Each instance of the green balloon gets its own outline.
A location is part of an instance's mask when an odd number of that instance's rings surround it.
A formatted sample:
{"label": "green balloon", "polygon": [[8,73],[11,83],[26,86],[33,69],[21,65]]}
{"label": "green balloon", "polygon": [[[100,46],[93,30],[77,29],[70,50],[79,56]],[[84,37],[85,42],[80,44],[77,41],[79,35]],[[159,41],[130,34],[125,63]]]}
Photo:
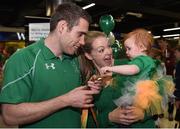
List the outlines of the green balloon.
{"label": "green balloon", "polygon": [[111,46],[113,53],[113,58],[115,59],[119,59],[120,57],[120,49],[119,44],[115,42],[115,43],[111,45]]}
{"label": "green balloon", "polygon": [[99,20],[100,28],[104,31],[102,32],[106,33],[107,36],[114,28],[115,24],[113,17],[110,15],[104,15],[100,17],[100,22]]}
{"label": "green balloon", "polygon": [[110,32],[107,37],[108,37],[110,44],[113,44],[115,41],[115,37],[113,33],[111,32]]}
{"label": "green balloon", "polygon": [[114,44],[111,45],[111,46],[113,53],[113,58],[116,59],[120,59],[121,58],[126,57],[126,53],[125,50],[122,45],[118,40],[115,40]]}

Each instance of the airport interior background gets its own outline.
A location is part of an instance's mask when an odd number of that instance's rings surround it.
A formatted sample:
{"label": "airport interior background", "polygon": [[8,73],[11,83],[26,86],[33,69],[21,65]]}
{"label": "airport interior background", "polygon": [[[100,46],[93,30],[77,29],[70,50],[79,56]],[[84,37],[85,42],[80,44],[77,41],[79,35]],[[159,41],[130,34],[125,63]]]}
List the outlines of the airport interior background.
{"label": "airport interior background", "polygon": [[[169,73],[167,74],[172,75],[171,66],[175,64],[174,57],[170,55],[173,53],[173,48],[178,44],[180,44],[180,1],[178,0],[1,0],[0,3],[0,53],[7,55],[8,51],[11,54],[17,50],[23,48],[37,40],[42,37],[46,37],[49,31],[49,23],[50,17],[55,7],[59,4],[66,2],[73,2],[77,4],[83,8],[87,10],[92,17],[92,22],[90,26],[90,30],[98,30],[106,32],[107,30],[107,35],[110,38],[115,58],[119,58],[124,57],[124,51],[123,47],[122,40],[125,34],[131,31],[136,28],[144,28],[148,30],[154,37],[155,41],[159,39],[163,39],[168,45],[169,51],[165,52],[167,60]],[[100,25],[103,19],[111,25],[110,29],[104,28]],[[4,125],[0,124],[1,127],[7,127]],[[6,60],[9,56],[5,58]],[[0,64],[1,66],[4,64]]]}
{"label": "airport interior background", "polygon": [[[48,23],[51,15],[56,5],[65,2],[74,2],[79,5],[85,8],[89,12],[92,17],[93,21],[89,29],[96,30],[102,30],[99,24],[101,16],[111,15],[114,21],[114,26],[111,31],[112,37],[120,41],[123,37],[123,35],[132,30],[139,27],[147,29],[154,35],[154,38],[164,37],[170,41],[173,45],[179,41],[179,34],[180,30],[178,29],[167,31],[164,29],[174,28],[178,28],[180,23],[180,1],[176,0],[112,0],[114,1],[106,0],[31,0],[27,1],[21,0],[0,0],[0,44],[5,44],[5,46],[13,46],[17,48],[21,48],[31,43],[39,37],[47,35],[48,27]],[[40,28],[39,26],[40,32],[34,32],[39,30],[38,29],[34,31],[34,27],[38,22],[40,27],[47,26],[46,28]],[[36,33],[40,34],[36,37],[31,37]],[[84,7],[90,4],[90,7]]]}

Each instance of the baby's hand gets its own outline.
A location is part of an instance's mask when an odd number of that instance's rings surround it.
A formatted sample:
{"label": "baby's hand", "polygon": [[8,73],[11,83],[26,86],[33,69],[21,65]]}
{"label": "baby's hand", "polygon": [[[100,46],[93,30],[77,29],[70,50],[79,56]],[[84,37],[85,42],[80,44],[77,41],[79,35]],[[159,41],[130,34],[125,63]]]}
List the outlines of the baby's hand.
{"label": "baby's hand", "polygon": [[100,73],[103,74],[108,74],[106,73],[111,72],[111,67],[107,66],[104,67],[103,66],[100,70]]}

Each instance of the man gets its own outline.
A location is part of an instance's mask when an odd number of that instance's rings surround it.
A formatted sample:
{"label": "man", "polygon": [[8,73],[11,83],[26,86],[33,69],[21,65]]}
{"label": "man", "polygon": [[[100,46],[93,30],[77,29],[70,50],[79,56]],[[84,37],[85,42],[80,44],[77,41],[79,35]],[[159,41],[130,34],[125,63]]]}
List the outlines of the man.
{"label": "man", "polygon": [[21,127],[58,127],[62,128],[67,127],[80,127],[80,122],[81,108],[85,108],[92,107],[92,95],[98,92],[94,90],[87,90],[87,88],[80,86],[81,82],[81,78],[77,59],[75,55],[77,49],[84,44],[84,36],[88,30],[90,18],[88,14],[80,7],[71,3],[66,3],[58,6],[51,18],[50,23],[50,32],[47,38],[39,41],[15,53],[8,61],[5,67],[3,86],[0,96],[0,101],[2,104],[2,113],[4,121],[9,125],[18,125]]}

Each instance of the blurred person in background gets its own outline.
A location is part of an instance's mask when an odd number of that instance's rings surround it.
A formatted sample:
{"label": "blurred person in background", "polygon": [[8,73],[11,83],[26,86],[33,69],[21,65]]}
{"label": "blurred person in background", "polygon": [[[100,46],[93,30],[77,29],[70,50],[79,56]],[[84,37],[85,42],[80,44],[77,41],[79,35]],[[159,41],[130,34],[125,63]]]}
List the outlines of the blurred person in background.
{"label": "blurred person in background", "polygon": [[174,75],[175,89],[174,93],[176,101],[175,100],[176,109],[177,107],[176,118],[174,118],[178,121],[180,121],[180,45],[178,45],[175,49],[176,64]]}
{"label": "blurred person in background", "polygon": [[154,60],[155,58],[155,62],[157,66],[157,73],[159,77],[161,77],[165,75],[166,75],[166,67],[164,62],[163,61],[163,56],[160,50],[156,48],[153,47],[150,51],[148,55],[152,57]]}
{"label": "blurred person in background", "polygon": [[5,59],[8,59],[15,51],[16,53],[17,48],[14,46],[6,46],[3,51],[3,56],[4,54]]}
{"label": "blurred person in background", "polygon": [[11,55],[15,53],[17,49],[15,46],[6,46],[3,51],[3,64],[4,66],[7,60],[8,59],[9,59]]}
{"label": "blurred person in background", "polygon": [[156,43],[156,46],[155,47],[159,49],[161,51],[162,55],[162,60],[165,64],[166,70],[166,74],[169,75],[173,76],[173,74],[175,63],[175,58],[173,50],[171,46],[168,41],[169,40],[167,40],[164,38],[161,38],[157,39],[155,43]]}

